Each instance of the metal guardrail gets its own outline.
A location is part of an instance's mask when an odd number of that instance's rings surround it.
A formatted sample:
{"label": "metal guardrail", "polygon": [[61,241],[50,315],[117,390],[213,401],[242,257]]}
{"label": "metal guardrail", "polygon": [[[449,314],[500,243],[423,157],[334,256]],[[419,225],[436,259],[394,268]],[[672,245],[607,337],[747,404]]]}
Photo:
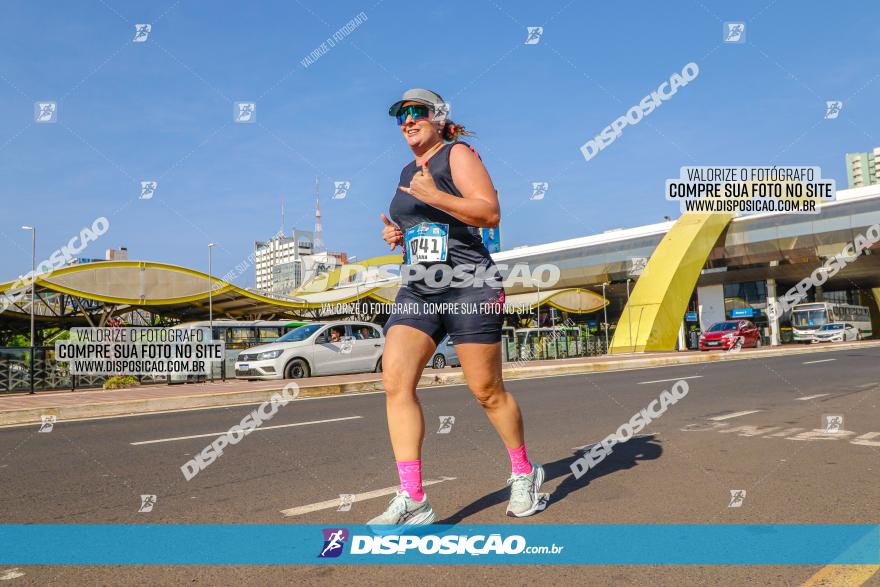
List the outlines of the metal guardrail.
{"label": "metal guardrail", "polygon": [[[0,347],[0,393],[61,390],[91,389],[102,387],[110,375],[70,375],[68,363],[55,361],[55,347]],[[153,376],[146,375],[136,377],[142,383],[165,383],[167,378],[163,375]]]}
{"label": "metal guardrail", "polygon": [[507,344],[507,355],[509,361],[524,361],[557,359],[598,356],[607,354],[607,348],[604,337],[590,336],[575,337],[567,336],[551,336],[538,339],[534,343],[522,344],[505,339],[504,344]]}

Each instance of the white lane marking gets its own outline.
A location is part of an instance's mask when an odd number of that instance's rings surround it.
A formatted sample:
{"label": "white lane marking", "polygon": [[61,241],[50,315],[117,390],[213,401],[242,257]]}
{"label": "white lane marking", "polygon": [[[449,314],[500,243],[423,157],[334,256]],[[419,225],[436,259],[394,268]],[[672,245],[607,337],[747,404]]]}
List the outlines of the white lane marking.
{"label": "white lane marking", "polygon": [[822,394],[817,394],[798,398],[795,398],[800,401],[806,401],[829,395],[830,394],[824,393]]}
{"label": "white lane marking", "polygon": [[0,581],[10,580],[15,579],[21,577],[26,573],[20,572],[19,568],[12,568],[4,571],[0,575]]}
{"label": "white lane marking", "polygon": [[[295,423],[280,425],[259,427],[252,430],[251,432],[257,432],[276,429],[324,423],[343,421],[357,419],[361,419],[363,416],[346,417],[322,420]],[[129,444],[134,446],[167,442],[208,437],[214,437],[226,434],[229,431],[218,432],[194,435],[143,441],[135,442]]]}
{"label": "white lane marking", "polygon": [[708,419],[712,421],[721,421],[738,417],[759,412],[762,410],[749,410],[747,411],[736,412],[719,416],[713,417]]}
{"label": "white lane marking", "polygon": [[833,361],[835,361],[838,359],[832,358],[831,359],[827,359],[803,362],[802,364],[806,365],[811,364],[821,363]]}
{"label": "white lane marking", "polygon": [[[289,517],[313,512],[325,509],[336,508],[340,503],[340,499],[338,498],[302,506],[298,506],[280,511],[285,516]],[[354,495],[354,502],[358,502],[396,493],[399,488],[399,484],[394,486]],[[453,477],[442,476],[438,479],[430,479],[422,482],[423,487],[436,484],[457,479]]]}
{"label": "white lane marking", "polygon": [[691,376],[675,378],[666,379],[649,381],[641,382],[638,383],[639,385],[648,384],[668,382],[675,381],[701,378],[704,376],[698,375],[694,376]]}

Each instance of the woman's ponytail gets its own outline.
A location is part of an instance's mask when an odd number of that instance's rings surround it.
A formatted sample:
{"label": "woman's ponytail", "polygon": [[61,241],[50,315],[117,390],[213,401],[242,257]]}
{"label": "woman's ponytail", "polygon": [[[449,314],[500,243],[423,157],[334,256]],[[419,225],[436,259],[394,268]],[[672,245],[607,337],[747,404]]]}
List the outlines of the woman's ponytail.
{"label": "woman's ponytail", "polygon": [[464,126],[456,123],[448,119],[445,123],[441,132],[442,138],[446,141],[453,142],[462,136],[473,136],[474,132],[466,130]]}

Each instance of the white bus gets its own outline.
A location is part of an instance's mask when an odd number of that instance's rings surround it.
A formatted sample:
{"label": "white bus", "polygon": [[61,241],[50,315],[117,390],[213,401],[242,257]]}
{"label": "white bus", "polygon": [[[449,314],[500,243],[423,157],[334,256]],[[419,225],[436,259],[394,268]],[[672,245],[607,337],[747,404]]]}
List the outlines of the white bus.
{"label": "white bus", "polygon": [[793,332],[793,338],[795,342],[812,342],[814,333],[823,325],[834,322],[851,323],[858,331],[862,339],[870,337],[872,333],[872,328],[869,307],[829,302],[800,303],[792,308],[791,321]]}

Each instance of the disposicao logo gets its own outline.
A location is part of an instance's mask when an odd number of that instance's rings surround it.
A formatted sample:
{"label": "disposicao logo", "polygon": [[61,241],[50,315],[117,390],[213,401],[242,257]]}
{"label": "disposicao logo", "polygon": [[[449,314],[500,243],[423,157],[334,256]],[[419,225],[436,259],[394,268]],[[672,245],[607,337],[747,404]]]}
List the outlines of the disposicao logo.
{"label": "disposicao logo", "polygon": [[333,528],[322,530],[324,539],[323,546],[318,558],[333,558],[338,557],[342,554],[344,545],[349,536],[348,530],[340,528],[334,529]]}

